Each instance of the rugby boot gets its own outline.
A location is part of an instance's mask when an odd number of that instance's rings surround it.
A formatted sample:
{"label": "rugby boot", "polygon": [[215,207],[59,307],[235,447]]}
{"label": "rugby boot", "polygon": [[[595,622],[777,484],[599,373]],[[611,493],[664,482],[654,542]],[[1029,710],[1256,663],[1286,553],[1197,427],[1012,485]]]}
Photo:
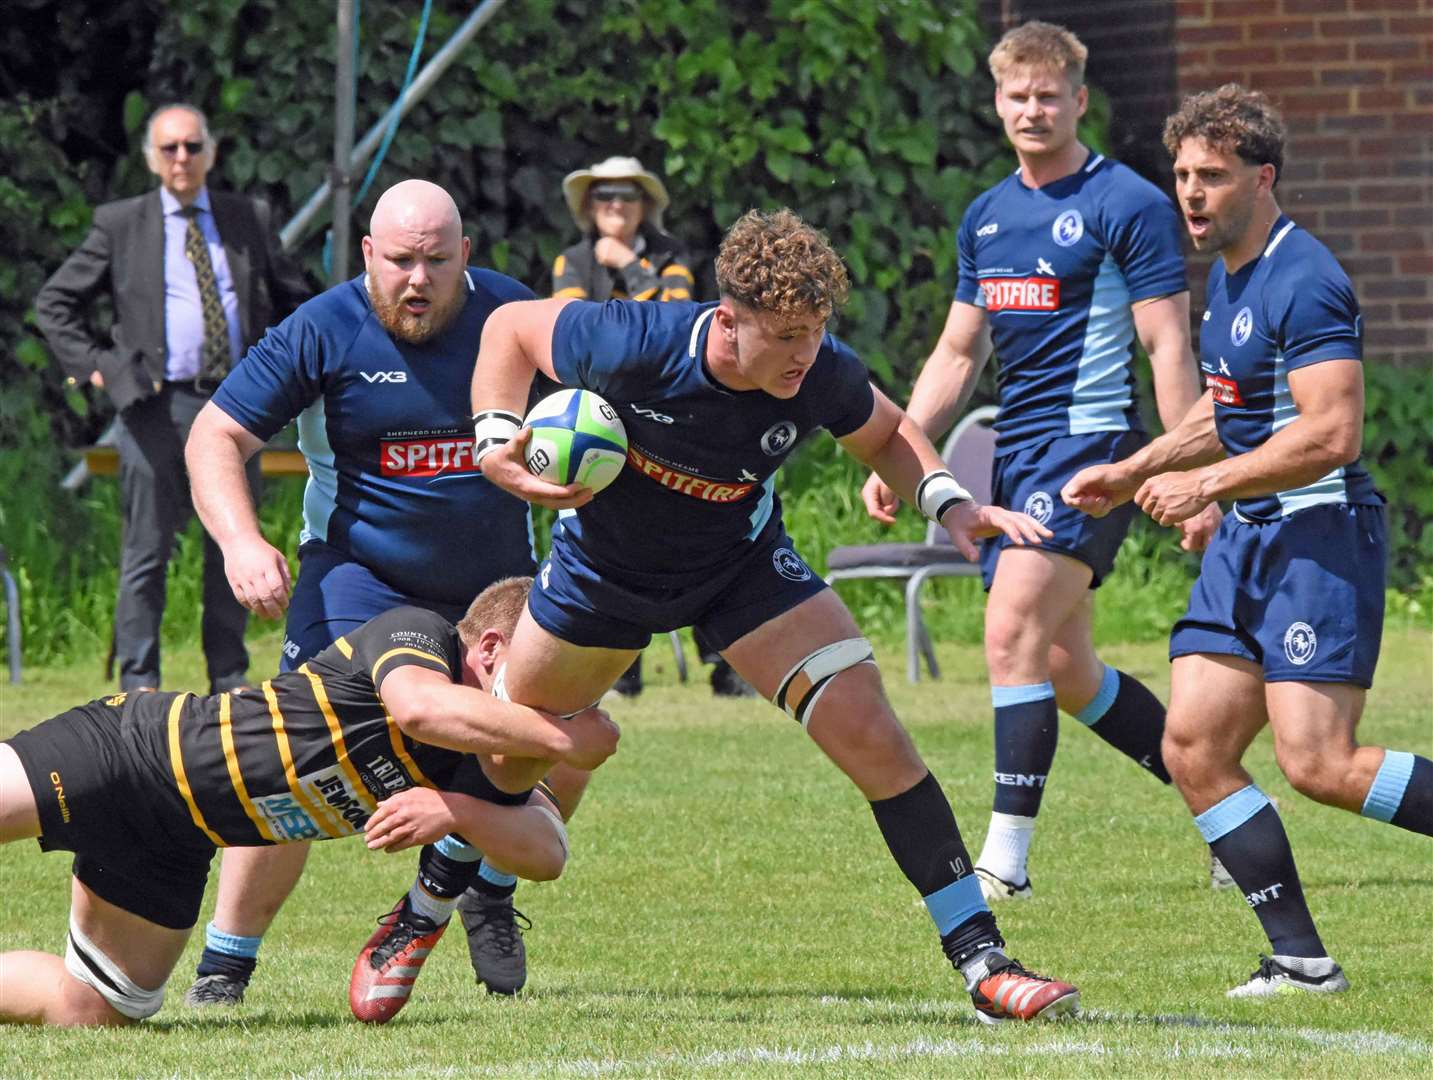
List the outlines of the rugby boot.
{"label": "rugby boot", "polygon": [[349,991],[350,1008],[356,1018],[367,1023],[383,1024],[392,1019],[405,1005],[426,959],[447,928],[448,923],[436,924],[430,919],[408,911],[406,895],[388,914],[379,918],[379,927],[358,954],[352,970]]}
{"label": "rugby boot", "polygon": [[1017,885],[1007,881],[982,867],[976,866],[974,872],[980,884],[982,895],[987,904],[1013,899],[1030,899],[1033,895],[1031,883],[1027,873],[1025,883]]}
{"label": "rugby boot", "polygon": [[1259,968],[1252,973],[1246,982],[1227,991],[1226,996],[1232,998],[1266,997],[1295,992],[1334,993],[1346,991],[1351,986],[1340,967],[1330,958],[1271,957],[1261,954]]}
{"label": "rugby boot", "polygon": [[191,1007],[224,1006],[236,1006],[242,1003],[248,980],[221,973],[198,976],[185,993],[184,1002]]}
{"label": "rugby boot", "polygon": [[470,957],[477,979],[490,993],[514,995],[525,985],[527,975],[525,947],[521,931],[532,928],[530,920],[513,906],[512,895],[496,898],[486,896],[470,887],[459,900],[458,910],[467,934]]}
{"label": "rugby boot", "polygon": [[965,972],[977,1018],[984,1024],[997,1024],[1009,1020],[1030,1021],[1040,1019],[1054,1019],[1064,1015],[1073,1015],[1078,1009],[1079,991],[1075,986],[1030,971],[997,950],[991,950],[983,962],[985,968]]}

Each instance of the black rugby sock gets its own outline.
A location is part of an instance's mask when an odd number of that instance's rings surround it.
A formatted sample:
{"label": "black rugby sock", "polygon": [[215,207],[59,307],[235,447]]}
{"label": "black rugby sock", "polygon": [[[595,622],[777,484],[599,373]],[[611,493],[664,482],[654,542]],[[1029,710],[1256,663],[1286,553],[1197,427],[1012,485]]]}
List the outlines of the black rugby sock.
{"label": "black rugby sock", "polygon": [[1423,835],[1433,835],[1433,761],[1407,752],[1385,750],[1385,758],[1366,797],[1361,814]]}
{"label": "black rugby sock", "polygon": [[1165,708],[1148,688],[1127,674],[1106,665],[1101,686],[1094,699],[1074,717],[1110,745],[1124,754],[1166,784],[1172,782],[1162,760],[1161,745],[1165,724]]}
{"label": "black rugby sock", "polygon": [[1058,740],[1058,716],[1053,687],[1047,682],[1023,686],[991,686],[995,717],[995,789],[993,810],[997,813],[1033,818],[1038,814]]}

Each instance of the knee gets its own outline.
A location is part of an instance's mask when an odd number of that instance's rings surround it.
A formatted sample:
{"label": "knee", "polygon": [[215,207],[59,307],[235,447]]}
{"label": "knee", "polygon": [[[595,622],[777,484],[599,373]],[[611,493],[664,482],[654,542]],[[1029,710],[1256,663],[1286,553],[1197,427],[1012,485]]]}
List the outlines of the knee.
{"label": "knee", "polygon": [[64,979],[59,1004],[51,1020],[56,1026],[85,1027],[120,1027],[136,1024],[138,1020],[119,1011],[95,988],[67,974]]}
{"label": "knee", "polygon": [[1175,715],[1170,713],[1161,744],[1161,756],[1172,779],[1182,788],[1197,781],[1211,768],[1212,756],[1207,746],[1203,745],[1192,728],[1179,724]]}
{"label": "knee", "polygon": [[1002,678],[1012,672],[1027,669],[1033,664],[1042,668],[1048,664],[1048,644],[1042,628],[1033,615],[1004,609],[996,610],[988,605],[984,638],[987,663],[992,677]]}
{"label": "knee", "polygon": [[1281,746],[1276,742],[1276,760],[1281,770],[1292,786],[1303,795],[1320,803],[1339,805],[1350,801],[1347,794],[1351,772],[1351,762],[1346,755],[1336,750],[1303,746]]}

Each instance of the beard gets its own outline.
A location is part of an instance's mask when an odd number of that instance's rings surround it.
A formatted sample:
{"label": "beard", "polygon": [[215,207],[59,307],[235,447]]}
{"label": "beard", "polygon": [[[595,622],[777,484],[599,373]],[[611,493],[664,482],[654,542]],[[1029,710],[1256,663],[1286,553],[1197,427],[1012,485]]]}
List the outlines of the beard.
{"label": "beard", "polygon": [[417,345],[425,343],[446,329],[454,320],[467,300],[461,276],[456,282],[457,286],[448,297],[435,296],[424,313],[416,315],[404,309],[401,298],[394,300],[376,293],[370,280],[368,290],[373,309],[381,325],[393,336],[406,343]]}

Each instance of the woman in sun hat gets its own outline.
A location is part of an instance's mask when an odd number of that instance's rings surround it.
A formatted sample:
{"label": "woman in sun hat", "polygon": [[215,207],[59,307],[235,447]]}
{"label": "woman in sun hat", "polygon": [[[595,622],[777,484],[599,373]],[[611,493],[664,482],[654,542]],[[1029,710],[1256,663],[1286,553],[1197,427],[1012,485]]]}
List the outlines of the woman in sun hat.
{"label": "woman in sun hat", "polygon": [[613,156],[590,167],[572,172],[563,180],[563,194],[575,221],[584,234],[582,240],[560,253],[553,266],[553,296],[586,299],[686,300],[692,298],[693,278],[688,259],[676,239],[662,230],[662,214],[671,201],[661,180],[633,157]]}

